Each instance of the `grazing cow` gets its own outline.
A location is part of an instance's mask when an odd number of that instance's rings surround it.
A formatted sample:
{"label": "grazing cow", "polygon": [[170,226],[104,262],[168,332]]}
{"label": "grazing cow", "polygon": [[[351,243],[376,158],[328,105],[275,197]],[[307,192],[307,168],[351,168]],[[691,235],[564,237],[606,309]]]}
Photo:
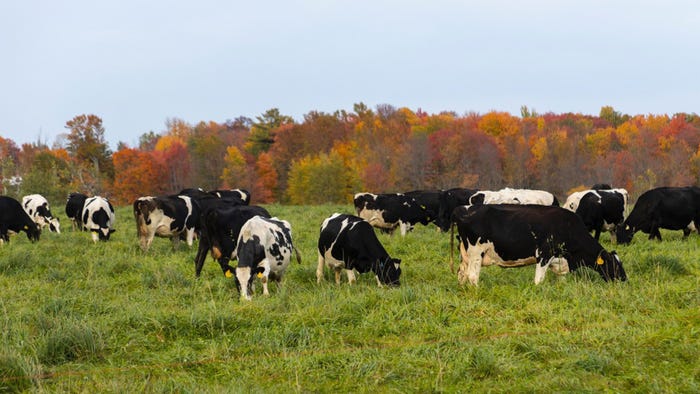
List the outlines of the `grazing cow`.
{"label": "grazing cow", "polygon": [[237,242],[242,227],[248,220],[255,216],[270,217],[269,212],[260,206],[244,206],[212,205],[200,214],[200,223],[202,231],[195,260],[195,275],[199,277],[208,252],[211,252],[212,257],[218,261],[225,276],[231,278],[234,269],[229,265],[229,261],[236,258],[235,254]]}
{"label": "grazing cow", "polygon": [[479,205],[458,207],[453,214],[460,238],[460,252],[462,260],[458,272],[459,283],[463,284],[468,281],[477,286],[481,267],[495,264],[504,267],[518,267],[537,263],[534,284],[541,284],[548,267],[560,275],[584,266],[590,267],[600,274],[604,280],[627,279],[622,264],[614,251],[609,253],[591,236],[578,216],[572,212],[558,207],[533,205]]}
{"label": "grazing cow", "polygon": [[237,244],[236,253],[239,263],[235,269],[235,282],[242,298],[251,300],[254,289],[253,282],[256,276],[261,279],[263,286],[263,295],[269,295],[268,286],[268,279],[276,281],[279,287],[283,276],[290,262],[292,251],[296,251],[297,262],[301,263],[298,251],[293,247],[290,223],[276,218],[267,218],[259,216],[255,216],[246,222],[241,229]]}
{"label": "grazing cow", "polygon": [[46,198],[39,194],[33,194],[22,197],[22,207],[33,220],[42,229],[48,225],[51,232],[55,232],[60,234],[60,224],[59,219],[53,216],[50,210],[49,204]]}
{"label": "grazing cow", "polygon": [[38,241],[41,233],[41,229],[24,210],[20,202],[11,197],[5,196],[0,196],[0,243],[9,242],[9,234],[24,231],[31,242]]}
{"label": "grazing cow", "polygon": [[109,240],[111,233],[115,232],[114,226],[115,220],[114,208],[106,198],[99,196],[95,196],[86,199],[85,202],[82,215],[82,223],[84,229],[91,232],[93,241],[96,243],[98,240],[103,241]]}
{"label": "grazing cow", "polygon": [[474,189],[453,188],[452,189],[442,190],[439,196],[439,203],[438,216],[436,219],[436,225],[444,232],[448,231],[452,223],[451,220],[451,214],[456,207],[469,204],[469,198],[479,190]]}
{"label": "grazing cow", "polygon": [[616,242],[616,229],[624,220],[624,214],[626,207],[626,198],[627,194],[624,189],[602,189],[600,190],[588,190],[572,193],[567,199],[563,207],[566,209],[576,213],[583,221],[589,231],[595,231],[594,239],[599,240],[601,231],[606,231],[610,232],[613,242]]}
{"label": "grazing cow", "polygon": [[341,271],[345,268],[349,283],[355,282],[355,276],[352,270],[357,270],[360,274],[370,271],[374,272],[379,286],[383,284],[393,286],[399,286],[401,270],[400,266],[401,260],[391,258],[377,238],[370,224],[361,218],[353,215],[335,213],[322,223],[318,244],[318,250],[319,254],[316,274],[318,283],[322,280],[324,264],[335,271],[335,281],[339,285]]}
{"label": "grazing cow", "polygon": [[700,222],[700,187],[659,187],[645,192],[639,197],[630,214],[621,226],[617,230],[617,239],[619,243],[626,244],[631,243],[634,233],[641,231],[648,234],[650,240],[655,238],[661,241],[660,228],[672,230],[683,230],[684,237],[688,236],[691,231],[697,231],[697,227]]}
{"label": "grazing cow", "polygon": [[354,205],[358,216],[367,221],[374,227],[380,228],[384,231],[391,233],[399,226],[402,237],[417,223],[425,225],[429,224],[435,218],[430,215],[437,215],[429,211],[426,206],[418,203],[415,198],[401,193],[382,194],[362,193],[357,193],[354,197]]}
{"label": "grazing cow", "polygon": [[209,193],[223,199],[228,198],[233,198],[241,200],[244,203],[239,205],[249,205],[250,201],[251,193],[244,189],[232,189],[228,190],[218,190],[210,191]]}
{"label": "grazing cow", "polygon": [[148,250],[155,236],[171,238],[174,249],[178,244],[183,235],[189,247],[193,244],[195,232],[195,225],[199,217],[198,207],[189,196],[178,195],[154,197],[150,196],[140,197],[134,201],[133,206],[140,246],[143,251]]}
{"label": "grazing cow", "polygon": [[83,225],[82,217],[84,205],[88,197],[84,194],[80,193],[70,193],[67,199],[66,207],[65,212],[71,221],[73,230],[77,229],[84,230]]}
{"label": "grazing cow", "polygon": [[498,191],[480,191],[473,194],[469,200],[469,205],[494,204],[532,204],[550,206],[559,206],[559,202],[553,194],[549,192],[540,190],[504,188]]}

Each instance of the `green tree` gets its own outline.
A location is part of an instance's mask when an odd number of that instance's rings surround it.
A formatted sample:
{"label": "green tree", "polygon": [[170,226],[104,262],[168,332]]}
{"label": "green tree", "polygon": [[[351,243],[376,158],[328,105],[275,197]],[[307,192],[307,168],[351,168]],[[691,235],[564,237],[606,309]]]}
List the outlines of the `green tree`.
{"label": "green tree", "polygon": [[253,123],[245,146],[245,150],[256,157],[262,152],[267,152],[275,141],[275,130],[281,126],[295,123],[292,117],[280,114],[279,108],[271,108],[261,115],[256,117],[257,121]]}
{"label": "green tree", "polygon": [[64,203],[66,197],[71,191],[71,183],[72,179],[69,164],[67,161],[47,150],[43,150],[35,155],[29,171],[24,175],[21,189],[23,195],[38,193],[43,195],[53,206],[57,206],[57,203]]}

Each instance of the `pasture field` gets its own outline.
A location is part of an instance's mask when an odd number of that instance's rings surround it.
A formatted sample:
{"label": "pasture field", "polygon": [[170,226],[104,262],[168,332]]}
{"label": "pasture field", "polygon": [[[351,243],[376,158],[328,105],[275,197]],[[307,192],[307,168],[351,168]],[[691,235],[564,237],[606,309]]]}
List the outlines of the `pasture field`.
{"label": "pasture field", "polygon": [[[293,260],[279,292],[273,284],[270,298],[262,297],[259,284],[252,302],[240,302],[233,280],[224,277],[217,263],[208,256],[201,279],[194,278],[193,260],[196,248],[173,251],[169,240],[157,239],[146,254],[139,249],[130,206],[117,209],[117,231],[110,242],[93,244],[88,233],[71,232],[68,220],[61,214],[63,234],[43,233],[41,241],[31,245],[24,234],[12,236],[10,243],[0,247],[0,309],[1,317],[0,391],[59,392],[335,392],[700,392],[700,236],[694,234],[684,241],[680,232],[663,232],[664,242],[650,242],[639,232],[630,246],[616,245],[630,281],[623,283],[605,283],[595,272],[585,269],[558,279],[550,271],[542,285],[534,286],[534,266],[516,269],[483,268],[478,288],[460,286],[448,267],[450,236],[420,225],[405,237],[378,235],[391,255],[402,259],[401,288],[378,288],[372,274],[359,275],[356,286],[336,285],[329,270],[322,284],[316,284],[316,244],[321,221],[334,212],[352,213],[352,206],[268,206],[269,212],[292,223],[293,237],[303,259],[301,266]],[[602,234],[602,243],[611,250],[609,234]]]}

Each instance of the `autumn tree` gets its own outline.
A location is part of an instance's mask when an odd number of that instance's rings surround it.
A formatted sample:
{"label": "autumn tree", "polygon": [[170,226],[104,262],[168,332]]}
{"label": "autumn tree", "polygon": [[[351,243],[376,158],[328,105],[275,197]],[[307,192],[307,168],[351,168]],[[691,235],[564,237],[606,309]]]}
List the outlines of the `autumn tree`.
{"label": "autumn tree", "polygon": [[160,161],[151,153],[142,151],[138,149],[127,148],[114,153],[113,157],[116,174],[112,190],[115,200],[119,204],[131,204],[137,197],[149,195],[157,195],[164,194],[166,187],[165,180],[160,174],[165,172]]}
{"label": "autumn tree", "polygon": [[75,117],[66,123],[65,127],[69,130],[66,149],[76,161],[80,167],[78,172],[87,171],[85,175],[81,173],[76,174],[81,180],[84,188],[96,194],[104,188],[103,182],[110,182],[114,176],[114,169],[111,157],[112,153],[109,149],[104,137],[104,129],[101,118],[93,114],[87,115],[82,114]]}

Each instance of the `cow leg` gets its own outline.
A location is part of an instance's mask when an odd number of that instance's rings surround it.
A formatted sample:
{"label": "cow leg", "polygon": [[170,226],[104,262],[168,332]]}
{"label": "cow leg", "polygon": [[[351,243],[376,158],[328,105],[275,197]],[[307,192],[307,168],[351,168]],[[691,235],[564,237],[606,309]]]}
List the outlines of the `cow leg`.
{"label": "cow leg", "polygon": [[[345,269],[348,280],[348,284],[352,284],[356,282],[356,278],[353,270],[351,269]],[[339,271],[337,279],[338,277],[337,283],[341,283],[339,281]]]}
{"label": "cow leg", "polygon": [[403,237],[406,235],[407,231],[407,229],[408,225],[402,221],[400,221],[399,224],[401,236]]}
{"label": "cow leg", "polygon": [[683,238],[687,238],[691,232],[692,231],[688,228],[685,228],[681,231],[683,231]]}
{"label": "cow leg", "polygon": [[191,247],[193,244],[195,234],[195,230],[194,228],[190,228],[186,230],[186,242],[189,247]]}
{"label": "cow leg", "polygon": [[[480,248],[472,247],[465,249],[464,243],[461,241],[459,246],[461,259],[460,265],[458,269],[458,281],[461,286],[468,280],[473,285],[477,287],[483,260],[482,250]],[[480,249],[478,251],[474,249]]]}
{"label": "cow leg", "polygon": [[317,282],[318,283],[322,282],[323,277],[323,273],[325,262],[325,260],[323,256],[319,252],[318,259],[318,264],[316,272]]}
{"label": "cow leg", "polygon": [[199,277],[202,269],[210,246],[208,241],[206,238],[202,237],[200,240],[195,258],[195,273],[196,277]]}
{"label": "cow leg", "polygon": [[594,236],[595,240],[599,241],[601,231],[600,227],[599,227],[595,229]]}

